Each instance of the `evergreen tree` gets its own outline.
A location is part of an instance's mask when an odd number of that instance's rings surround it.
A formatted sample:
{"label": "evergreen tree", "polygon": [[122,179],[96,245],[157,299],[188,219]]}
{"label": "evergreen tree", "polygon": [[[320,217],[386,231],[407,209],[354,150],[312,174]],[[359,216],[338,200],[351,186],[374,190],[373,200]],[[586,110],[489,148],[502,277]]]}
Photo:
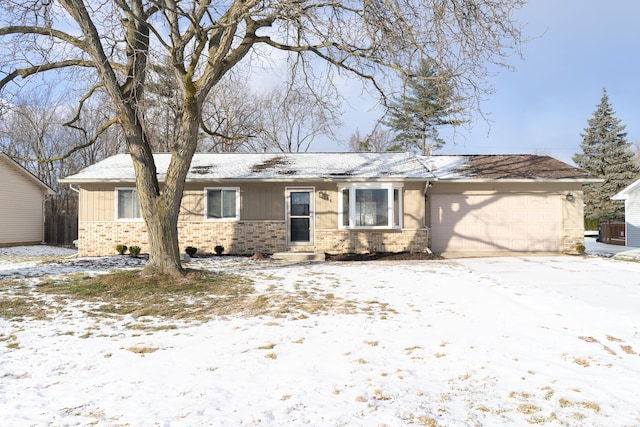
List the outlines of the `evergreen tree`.
{"label": "evergreen tree", "polygon": [[640,174],[640,169],[634,161],[634,154],[631,143],[626,140],[625,126],[616,118],[605,88],[603,94],[600,102],[592,118],[588,120],[588,126],[585,130],[581,144],[582,152],[575,155],[573,159],[577,166],[602,179],[603,182],[584,185],[585,209],[585,218],[590,219],[597,219],[601,221],[624,221],[624,203],[620,201],[614,201],[609,198],[636,180]]}
{"label": "evergreen tree", "polygon": [[455,107],[452,88],[448,79],[438,73],[435,62],[431,60],[422,60],[418,69],[417,75],[407,79],[405,92],[401,97],[394,100],[390,105],[384,123],[397,133],[394,139],[397,145],[408,151],[416,148],[424,154],[428,154],[442,147],[446,143],[439,136],[437,128],[444,125],[457,125],[463,122],[452,118],[458,111]]}

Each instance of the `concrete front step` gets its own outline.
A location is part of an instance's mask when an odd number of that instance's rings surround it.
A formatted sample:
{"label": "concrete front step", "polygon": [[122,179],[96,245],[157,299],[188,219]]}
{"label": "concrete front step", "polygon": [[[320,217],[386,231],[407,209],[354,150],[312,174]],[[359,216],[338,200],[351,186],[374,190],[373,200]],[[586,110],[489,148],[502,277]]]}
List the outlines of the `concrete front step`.
{"label": "concrete front step", "polygon": [[272,259],[284,260],[291,261],[325,261],[325,253],[301,252],[277,252],[272,255]]}

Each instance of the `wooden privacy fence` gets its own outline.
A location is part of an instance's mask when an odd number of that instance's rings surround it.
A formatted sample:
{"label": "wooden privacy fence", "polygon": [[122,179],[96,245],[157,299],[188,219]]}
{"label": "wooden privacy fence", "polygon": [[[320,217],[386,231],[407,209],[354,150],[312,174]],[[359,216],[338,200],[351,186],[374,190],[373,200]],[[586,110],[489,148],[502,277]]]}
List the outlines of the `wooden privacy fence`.
{"label": "wooden privacy fence", "polygon": [[599,241],[602,243],[620,245],[626,245],[625,230],[625,223],[602,223],[598,225],[599,231]]}
{"label": "wooden privacy fence", "polygon": [[49,215],[45,217],[45,242],[48,244],[62,246],[73,246],[73,242],[78,239],[78,215]]}

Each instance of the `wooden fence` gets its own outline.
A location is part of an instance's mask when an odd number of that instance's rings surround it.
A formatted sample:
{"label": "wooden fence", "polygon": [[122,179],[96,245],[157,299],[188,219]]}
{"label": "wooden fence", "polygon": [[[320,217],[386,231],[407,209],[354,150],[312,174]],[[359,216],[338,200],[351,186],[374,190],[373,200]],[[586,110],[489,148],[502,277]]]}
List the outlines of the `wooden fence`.
{"label": "wooden fence", "polygon": [[60,246],[73,246],[73,242],[78,239],[78,215],[54,215],[54,216],[45,216],[45,242],[48,244]]}
{"label": "wooden fence", "polygon": [[625,230],[625,223],[602,223],[598,225],[599,229],[599,241],[607,244],[622,245],[626,245]]}

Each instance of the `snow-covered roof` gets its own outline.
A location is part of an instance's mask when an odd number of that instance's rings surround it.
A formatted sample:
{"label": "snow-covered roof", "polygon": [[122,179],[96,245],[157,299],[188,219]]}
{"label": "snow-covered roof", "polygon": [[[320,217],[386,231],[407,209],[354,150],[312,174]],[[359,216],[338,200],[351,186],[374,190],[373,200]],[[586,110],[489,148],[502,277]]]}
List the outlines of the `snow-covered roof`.
{"label": "snow-covered roof", "polygon": [[[277,154],[229,153],[209,154],[197,153],[193,158],[186,181],[247,180],[265,180],[269,181],[322,179],[341,180],[374,179],[421,180],[434,178],[425,164],[415,157],[406,153],[311,153]],[[118,154],[88,167],[76,174],[65,178],[62,182],[131,181],[135,179],[131,158],[128,154]],[[171,154],[154,154],[159,179],[163,180],[169,165]]]}
{"label": "snow-covered roof", "polygon": [[[270,154],[238,153],[196,153],[193,158],[186,181],[199,182],[229,180],[283,181],[320,180],[342,181],[355,180],[401,180],[405,181],[452,180],[503,180],[556,180],[589,182],[592,178],[586,172],[547,156],[521,155],[488,155],[414,156],[408,153],[292,153]],[[60,181],[66,183],[101,182],[133,182],[135,178],[131,157],[127,154],[119,154],[106,159]],[[154,154],[159,180],[164,180],[171,156],[167,153]]]}
{"label": "snow-covered roof", "polygon": [[[440,163],[440,169],[431,169],[440,180],[502,181],[542,181],[587,182],[597,182],[601,180],[578,168],[546,155],[512,154],[492,155],[442,156],[444,158],[434,160]],[[458,157],[458,162],[452,162],[449,157]]]}

